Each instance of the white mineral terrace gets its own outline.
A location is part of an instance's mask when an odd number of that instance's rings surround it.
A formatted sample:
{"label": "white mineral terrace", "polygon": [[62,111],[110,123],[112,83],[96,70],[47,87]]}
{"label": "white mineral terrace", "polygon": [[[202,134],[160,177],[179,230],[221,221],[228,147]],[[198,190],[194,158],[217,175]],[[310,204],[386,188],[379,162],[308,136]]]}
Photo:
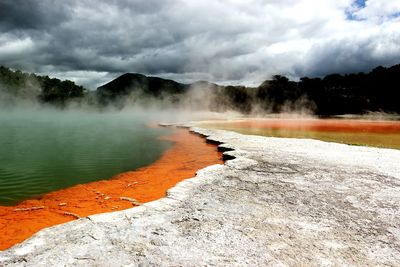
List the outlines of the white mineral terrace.
{"label": "white mineral terrace", "polygon": [[230,160],[223,165],[214,165],[198,171],[196,177],[183,181],[168,191],[168,197],[128,210],[91,216],[41,231],[28,240],[0,254],[0,266],[59,266],[63,265],[96,266],[146,265],[159,266],[247,265],[256,266],[316,266],[349,265],[363,266],[374,265],[400,265],[400,151],[347,145],[312,140],[276,138],[243,135],[227,131],[192,128],[194,132],[207,136],[209,140],[221,143],[220,148],[226,151],[225,158]]}

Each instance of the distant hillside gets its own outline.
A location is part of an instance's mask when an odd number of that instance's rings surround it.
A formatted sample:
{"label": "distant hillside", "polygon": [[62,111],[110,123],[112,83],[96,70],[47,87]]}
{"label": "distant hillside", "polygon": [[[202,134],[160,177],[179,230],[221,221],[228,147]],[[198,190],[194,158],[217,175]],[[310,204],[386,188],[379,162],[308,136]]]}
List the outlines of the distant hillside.
{"label": "distant hillside", "polygon": [[201,81],[190,84],[183,84],[170,80],[154,77],[149,77],[139,74],[127,73],[98,88],[97,93],[103,103],[111,104],[116,98],[123,98],[133,93],[138,93],[142,96],[161,98],[173,95],[174,99],[173,103],[177,105],[184,103],[189,104],[190,107],[203,108],[213,111],[221,112],[229,110],[234,110],[245,113],[257,112],[268,113],[290,112],[303,111],[310,112],[320,115],[361,114],[370,111],[378,111],[400,113],[400,64],[388,68],[378,67],[368,73],[345,74],[331,74],[321,78],[314,78],[302,77],[299,82],[291,81],[286,76],[276,75],[270,80],[264,81],[260,86],[253,88],[242,86],[221,86],[205,81]]}
{"label": "distant hillside", "polygon": [[361,114],[371,111],[377,112],[400,113],[400,65],[395,65],[388,68],[380,66],[367,73],[335,74],[331,74],[321,78],[312,78],[304,77],[298,82],[291,81],[284,76],[278,75],[274,76],[272,80],[262,83],[257,89],[257,102],[261,104],[262,109],[277,112],[307,108],[319,115]]}
{"label": "distant hillside", "polygon": [[65,105],[68,101],[82,98],[86,95],[87,91],[84,87],[77,85],[73,82],[68,80],[62,81],[55,78],[50,78],[47,76],[41,76],[31,73],[25,73],[18,70],[15,71],[0,65],[0,99],[3,103],[8,102],[15,102],[19,99],[27,99],[44,103],[48,103],[61,106]]}
{"label": "distant hillside", "polygon": [[206,81],[199,81],[189,84],[183,84],[172,80],[155,77],[148,77],[144,75],[135,73],[127,73],[120,76],[108,83],[97,88],[97,95],[99,100],[103,105],[114,104],[119,105],[121,100],[133,95],[143,98],[149,97],[157,99],[170,99],[170,104],[174,104],[177,107],[184,106],[196,109],[204,109],[219,112],[223,112],[229,110],[235,110],[247,113],[251,111],[251,100],[253,97],[248,96],[247,88],[242,86],[222,86]]}
{"label": "distant hillside", "polygon": [[58,79],[15,71],[0,66],[0,104],[13,105],[15,99],[30,99],[63,107],[70,101],[78,101],[95,108],[101,108],[105,106],[112,106],[119,108],[139,104],[145,105],[154,104],[159,108],[168,107],[188,108],[196,110],[208,110],[218,112],[232,110],[244,113],[251,113],[310,112],[319,115],[361,114],[371,111],[394,113],[400,113],[400,64],[388,68],[378,67],[367,73],[345,74],[331,74],[321,78],[314,78],[302,77],[299,82],[289,80],[286,76],[276,75],[270,80],[264,81],[259,87],[231,86],[222,86],[205,81],[200,81],[190,84],[184,84],[171,80],[134,73],[125,74],[91,92],[71,81],[62,81]]}
{"label": "distant hillside", "polygon": [[177,82],[172,80],[155,77],[148,77],[144,75],[135,73],[126,73],[113,80],[108,83],[101,86],[97,88],[97,93],[100,99],[104,101],[106,100],[110,101],[114,100],[118,97],[122,97],[134,93],[139,93],[145,95],[149,95],[155,97],[161,97],[165,95],[169,95],[182,94],[188,89],[189,85],[183,84]]}
{"label": "distant hillside", "polygon": [[315,113],[324,115],[339,114],[363,113],[369,111],[378,111],[400,113],[400,65],[395,65],[388,68],[380,66],[367,73],[355,73],[343,75],[339,74],[331,74],[321,78],[312,78],[304,77],[295,85],[296,90],[299,90],[316,104]]}

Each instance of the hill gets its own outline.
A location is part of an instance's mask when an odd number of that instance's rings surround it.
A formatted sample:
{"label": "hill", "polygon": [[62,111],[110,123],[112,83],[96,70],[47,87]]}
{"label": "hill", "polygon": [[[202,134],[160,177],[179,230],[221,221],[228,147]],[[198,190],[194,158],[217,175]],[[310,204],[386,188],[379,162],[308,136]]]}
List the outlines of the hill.
{"label": "hill", "polygon": [[123,97],[133,93],[148,95],[155,97],[161,97],[165,95],[169,95],[182,94],[188,89],[189,85],[183,84],[172,80],[155,77],[148,77],[144,75],[136,73],[126,73],[111,81],[97,88],[97,94],[102,102],[109,102],[114,100],[119,97]]}

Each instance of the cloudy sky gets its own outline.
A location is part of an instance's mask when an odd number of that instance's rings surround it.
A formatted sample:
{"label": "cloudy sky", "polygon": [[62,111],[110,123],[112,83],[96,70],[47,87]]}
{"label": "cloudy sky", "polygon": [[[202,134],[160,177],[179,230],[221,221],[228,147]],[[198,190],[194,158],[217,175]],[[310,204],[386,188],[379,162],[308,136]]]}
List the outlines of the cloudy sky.
{"label": "cloudy sky", "polygon": [[85,0],[0,0],[0,65],[31,72],[46,74],[63,79],[71,79],[92,89],[126,72],[136,72],[188,82],[203,79],[219,83],[255,85],[275,74],[283,74],[295,79],[304,76],[318,76],[334,72],[367,71],[378,65],[388,66],[400,63],[400,0],[204,0],[121,0],[117,1]]}

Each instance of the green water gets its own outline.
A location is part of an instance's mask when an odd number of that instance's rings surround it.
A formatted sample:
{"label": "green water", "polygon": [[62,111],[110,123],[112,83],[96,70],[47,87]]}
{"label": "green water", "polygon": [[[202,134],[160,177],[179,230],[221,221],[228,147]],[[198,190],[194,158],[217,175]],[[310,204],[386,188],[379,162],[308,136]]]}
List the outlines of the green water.
{"label": "green water", "polygon": [[34,198],[48,192],[74,185],[108,178],[119,173],[136,169],[154,162],[171,144],[170,142],[158,140],[160,136],[168,134],[169,129],[159,128],[154,129],[146,127],[148,120],[137,114],[125,114],[119,113],[107,114],[76,112],[41,111],[19,112],[0,112],[0,205],[13,205],[24,199]]}

